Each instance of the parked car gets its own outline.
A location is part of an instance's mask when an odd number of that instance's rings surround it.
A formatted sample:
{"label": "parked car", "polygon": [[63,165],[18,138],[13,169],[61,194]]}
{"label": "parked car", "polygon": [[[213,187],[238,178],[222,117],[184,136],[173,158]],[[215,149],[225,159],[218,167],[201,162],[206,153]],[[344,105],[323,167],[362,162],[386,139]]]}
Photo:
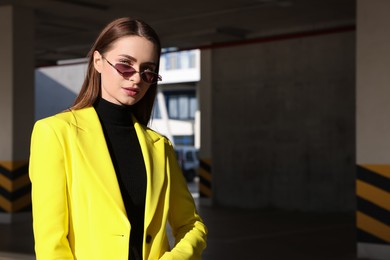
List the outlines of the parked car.
{"label": "parked car", "polygon": [[182,170],[185,178],[188,182],[193,182],[195,177],[197,176],[198,167],[199,167],[198,153],[198,149],[192,146],[176,146],[175,149],[177,159]]}

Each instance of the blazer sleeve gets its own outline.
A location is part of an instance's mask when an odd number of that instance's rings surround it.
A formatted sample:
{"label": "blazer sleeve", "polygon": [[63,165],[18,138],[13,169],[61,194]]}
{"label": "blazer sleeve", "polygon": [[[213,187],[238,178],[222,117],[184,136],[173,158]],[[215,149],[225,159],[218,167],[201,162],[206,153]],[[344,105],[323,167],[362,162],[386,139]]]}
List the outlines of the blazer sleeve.
{"label": "blazer sleeve", "polygon": [[168,170],[170,178],[171,191],[170,198],[170,204],[168,218],[175,241],[175,245],[170,252],[166,252],[161,259],[167,260],[168,259],[201,259],[201,255],[206,246],[207,233],[207,229],[197,211],[194,200],[188,189],[188,186],[179,166],[171,143],[168,143],[167,150]]}
{"label": "blazer sleeve", "polygon": [[63,139],[53,126],[58,126],[52,122],[52,118],[39,121],[34,125],[32,134],[30,155],[29,174],[32,185],[32,208],[36,258],[39,260],[66,259],[74,259],[67,237],[69,224],[66,176],[65,147]]}

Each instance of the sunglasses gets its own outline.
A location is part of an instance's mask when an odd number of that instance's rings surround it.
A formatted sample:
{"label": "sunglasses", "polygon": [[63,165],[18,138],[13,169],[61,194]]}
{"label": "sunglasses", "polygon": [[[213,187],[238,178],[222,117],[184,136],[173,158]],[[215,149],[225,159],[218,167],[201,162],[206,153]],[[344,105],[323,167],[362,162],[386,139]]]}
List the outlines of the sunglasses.
{"label": "sunglasses", "polygon": [[102,57],[103,59],[107,61],[107,63],[115,69],[121,76],[125,78],[129,78],[135,74],[135,73],[139,73],[142,80],[147,83],[152,84],[162,80],[162,77],[156,73],[151,71],[146,70],[141,72],[140,72],[136,70],[131,66],[123,63],[116,63],[115,65],[110,62],[103,56]]}

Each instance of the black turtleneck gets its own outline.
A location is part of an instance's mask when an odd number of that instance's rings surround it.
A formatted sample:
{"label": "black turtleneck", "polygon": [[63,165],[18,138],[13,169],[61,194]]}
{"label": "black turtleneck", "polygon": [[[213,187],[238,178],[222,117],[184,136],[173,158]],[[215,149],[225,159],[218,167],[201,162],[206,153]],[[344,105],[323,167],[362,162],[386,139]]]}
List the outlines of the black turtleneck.
{"label": "black turtleneck", "polygon": [[95,102],[94,107],[98,115],[103,128],[106,141],[116,173],[128,218],[131,224],[130,244],[129,259],[134,260],[142,259],[142,246],[144,223],[144,217],[146,190],[146,171],[141,149],[132,120],[132,111],[131,106],[125,106],[117,105],[100,98]]}

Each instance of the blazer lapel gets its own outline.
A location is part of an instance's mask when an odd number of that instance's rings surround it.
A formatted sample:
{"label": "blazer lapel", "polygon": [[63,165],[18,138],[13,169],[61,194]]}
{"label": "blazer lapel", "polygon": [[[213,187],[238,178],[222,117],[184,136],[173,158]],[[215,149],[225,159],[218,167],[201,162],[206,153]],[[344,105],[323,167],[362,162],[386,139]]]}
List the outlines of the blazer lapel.
{"label": "blazer lapel", "polygon": [[116,175],[105,139],[102,127],[97,114],[93,107],[89,107],[84,109],[72,111],[74,118],[74,124],[77,130],[75,134],[79,150],[80,156],[88,169],[86,174],[90,174],[89,178],[96,178],[96,182],[102,186],[102,192],[107,192],[107,196],[111,197],[125,215],[126,213]]}
{"label": "blazer lapel", "polygon": [[165,150],[164,139],[152,131],[141,125],[133,118],[135,122],[134,126],[139,140],[145,163],[147,175],[147,185],[146,202],[145,209],[146,207],[145,220],[145,228],[147,228],[155,215],[163,186],[167,184],[166,181]]}

